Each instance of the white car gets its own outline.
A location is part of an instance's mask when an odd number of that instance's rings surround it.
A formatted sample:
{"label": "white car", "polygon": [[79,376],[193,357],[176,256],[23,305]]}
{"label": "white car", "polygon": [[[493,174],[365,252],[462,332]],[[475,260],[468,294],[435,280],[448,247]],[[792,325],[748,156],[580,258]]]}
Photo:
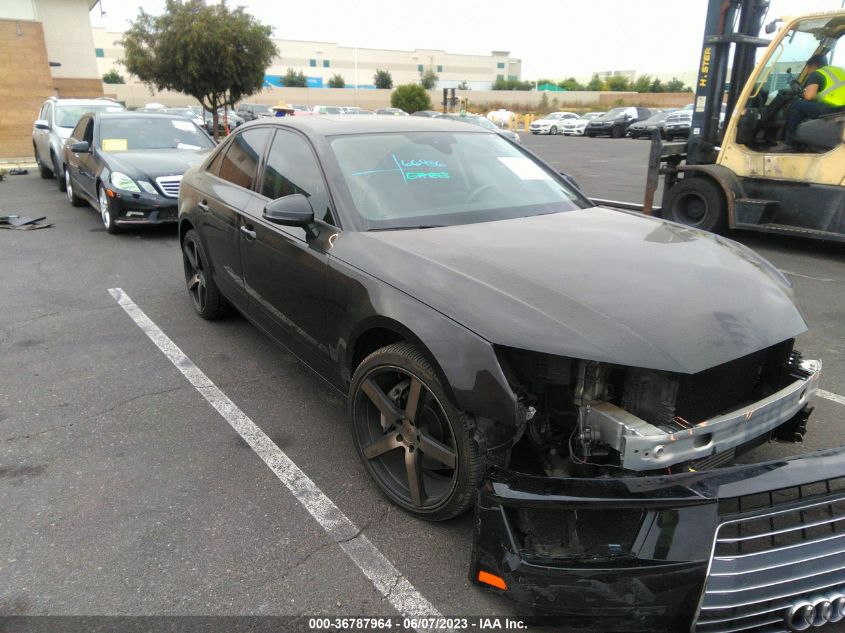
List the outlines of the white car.
{"label": "white car", "polygon": [[605,113],[603,112],[588,112],[575,119],[568,119],[562,123],[561,132],[565,135],[574,135],[583,136],[585,132],[585,129],[589,121]]}
{"label": "white car", "polygon": [[538,120],[531,123],[529,130],[532,134],[547,134],[554,135],[559,134],[565,121],[578,118],[578,114],[571,112],[553,112]]}

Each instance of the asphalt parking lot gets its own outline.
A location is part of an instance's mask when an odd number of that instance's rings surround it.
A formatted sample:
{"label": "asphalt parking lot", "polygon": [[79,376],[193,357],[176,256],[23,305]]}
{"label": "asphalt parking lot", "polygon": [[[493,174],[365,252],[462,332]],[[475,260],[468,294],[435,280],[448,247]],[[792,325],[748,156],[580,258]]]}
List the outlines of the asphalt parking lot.
{"label": "asphalt parking lot", "polygon": [[[0,231],[0,255],[4,296],[0,304],[0,545],[0,615],[385,615],[398,614],[396,588],[408,584],[443,615],[513,615],[511,604],[470,585],[466,577],[472,535],[470,515],[441,525],[416,521],[381,498],[356,456],[345,423],[345,402],[325,384],[240,317],[210,323],[196,317],[187,298],[175,227],[110,236],[91,207],[72,208],[54,183],[32,174],[0,181],[0,208],[5,213],[46,216],[55,226],[39,231]],[[804,445],[771,444],[756,450],[746,461],[845,444],[845,404],[835,401],[845,390],[845,246],[749,234],[733,236],[766,256],[791,279],[811,330],[796,344],[806,357],[825,360],[822,390]],[[108,291],[119,287],[182,352],[309,477],[399,573],[386,587],[366,575],[218,412],[151,341]],[[640,201],[648,142],[521,135],[525,145],[574,178],[590,196]]]}

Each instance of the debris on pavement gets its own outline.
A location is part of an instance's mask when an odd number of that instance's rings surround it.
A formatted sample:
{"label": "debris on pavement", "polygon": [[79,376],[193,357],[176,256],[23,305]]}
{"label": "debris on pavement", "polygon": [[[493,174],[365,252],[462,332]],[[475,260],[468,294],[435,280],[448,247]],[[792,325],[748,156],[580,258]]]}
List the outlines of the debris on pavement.
{"label": "debris on pavement", "polygon": [[30,172],[25,168],[21,168],[17,167],[8,170],[8,175],[26,175]]}
{"label": "debris on pavement", "polygon": [[54,226],[50,223],[46,223],[42,224],[41,222],[46,219],[46,215],[36,218],[14,215],[0,215],[0,229],[34,230]]}

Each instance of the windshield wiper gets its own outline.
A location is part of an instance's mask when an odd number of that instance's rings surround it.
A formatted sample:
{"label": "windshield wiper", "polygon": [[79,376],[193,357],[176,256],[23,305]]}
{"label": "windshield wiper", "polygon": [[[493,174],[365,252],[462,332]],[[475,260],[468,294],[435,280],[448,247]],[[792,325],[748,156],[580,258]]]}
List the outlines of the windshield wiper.
{"label": "windshield wiper", "polygon": [[388,231],[401,230],[420,229],[439,228],[447,225],[437,225],[433,224],[431,225],[402,226],[394,227],[378,227],[369,229],[369,231]]}

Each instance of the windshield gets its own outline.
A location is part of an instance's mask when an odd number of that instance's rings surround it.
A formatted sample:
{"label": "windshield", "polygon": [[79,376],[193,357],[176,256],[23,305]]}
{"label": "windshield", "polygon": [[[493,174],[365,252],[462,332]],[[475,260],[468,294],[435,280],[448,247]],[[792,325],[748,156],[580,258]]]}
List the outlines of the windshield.
{"label": "windshield", "polygon": [[401,134],[356,135],[333,138],[331,144],[357,211],[370,230],[463,224],[559,212],[589,206],[554,173],[497,135],[481,133],[412,132]]}
{"label": "windshield", "polygon": [[664,120],[669,116],[670,112],[660,112],[645,120],[643,123],[650,124],[656,123],[660,122]]}
{"label": "windshield", "polygon": [[95,104],[93,105],[74,105],[58,106],[56,110],[56,125],[59,127],[73,129],[85,113],[90,112],[119,112],[125,110],[122,106],[115,104]]}
{"label": "windshield", "polygon": [[100,123],[100,149],[107,151],[156,150],[165,149],[197,150],[215,147],[213,143],[192,121],[182,119],[143,117],[122,117],[103,119]]}
{"label": "windshield", "polygon": [[615,108],[602,115],[596,118],[603,120],[608,120],[616,118],[623,114],[628,108],[620,107],[619,108]]}

